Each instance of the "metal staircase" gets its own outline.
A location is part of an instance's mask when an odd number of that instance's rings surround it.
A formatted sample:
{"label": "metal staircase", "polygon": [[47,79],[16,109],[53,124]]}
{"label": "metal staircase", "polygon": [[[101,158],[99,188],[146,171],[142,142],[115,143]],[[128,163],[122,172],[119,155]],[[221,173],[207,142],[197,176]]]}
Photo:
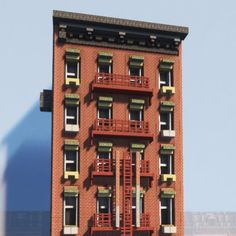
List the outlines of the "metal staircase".
{"label": "metal staircase", "polygon": [[123,163],[123,219],[122,236],[130,236],[134,235],[132,233],[132,159],[130,153],[126,154],[124,154]]}

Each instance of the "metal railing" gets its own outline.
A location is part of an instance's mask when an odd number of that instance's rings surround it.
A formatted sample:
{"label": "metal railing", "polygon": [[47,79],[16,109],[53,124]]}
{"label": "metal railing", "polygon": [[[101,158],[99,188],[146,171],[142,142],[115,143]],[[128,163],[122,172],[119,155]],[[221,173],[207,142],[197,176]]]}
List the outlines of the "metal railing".
{"label": "metal railing", "polygon": [[144,121],[139,121],[121,120],[105,119],[99,118],[101,119],[96,119],[94,123],[93,129],[97,131],[117,132],[139,133],[142,133],[149,134],[149,123]]}
{"label": "metal railing", "polygon": [[142,213],[140,216],[140,227],[150,227],[150,215],[146,213]]}
{"label": "metal railing", "polygon": [[112,214],[106,213],[101,213],[97,214],[94,214],[94,218],[93,221],[94,227],[112,227]]}
{"label": "metal railing", "polygon": [[111,159],[107,159],[99,158],[100,159],[96,159],[94,162],[93,170],[96,172],[111,172],[112,170],[112,161]]}
{"label": "metal railing", "polygon": [[95,76],[94,84],[110,85],[119,86],[133,87],[140,88],[146,88],[148,89],[150,87],[149,78],[142,76],[135,76],[123,75],[108,73],[97,73]]}

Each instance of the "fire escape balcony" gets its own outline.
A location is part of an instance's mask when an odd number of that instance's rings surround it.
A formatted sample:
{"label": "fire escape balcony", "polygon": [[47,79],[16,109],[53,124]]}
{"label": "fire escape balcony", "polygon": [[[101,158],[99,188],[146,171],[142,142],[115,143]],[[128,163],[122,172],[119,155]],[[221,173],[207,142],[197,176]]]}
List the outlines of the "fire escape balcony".
{"label": "fire escape balcony", "polygon": [[149,124],[148,122],[142,121],[134,121],[106,119],[96,119],[94,123],[92,133],[92,137],[97,136],[104,136],[125,137],[134,137],[147,139],[151,141],[153,140],[153,134],[150,133]]}
{"label": "fire escape balcony", "polygon": [[110,159],[99,158],[94,161],[92,175],[92,179],[95,176],[113,176],[112,165],[112,160]]}
{"label": "fire escape balcony", "polygon": [[151,173],[150,168],[150,162],[147,160],[141,160],[141,164],[140,173],[141,177],[149,177],[153,178],[155,176],[153,175],[155,174]]}
{"label": "fire escape balcony", "polygon": [[154,227],[151,227],[150,222],[150,214],[148,213],[141,213],[140,216],[140,227],[135,228],[136,231],[153,231],[154,229]]}
{"label": "fire escape balcony", "polygon": [[91,234],[95,231],[112,231],[116,229],[112,226],[112,214],[108,213],[97,213],[99,214],[94,214],[93,219],[93,226],[91,230],[92,231]]}
{"label": "fire escape balcony", "polygon": [[[114,176],[115,164],[112,160],[113,159],[105,159],[99,158],[101,159],[96,159],[93,164],[92,174],[92,178],[95,176]],[[140,176],[143,177],[148,177],[153,178],[154,176],[154,175],[150,170],[150,162],[147,160],[141,160],[140,171]],[[123,160],[120,161],[121,171],[121,176],[123,172]],[[133,175],[135,174],[134,171],[135,171],[135,167],[133,170]]]}
{"label": "fire escape balcony", "polygon": [[142,76],[135,76],[123,75],[108,73],[98,73],[95,75],[95,79],[92,84],[92,92],[96,90],[100,91],[109,90],[109,92],[113,92],[113,93],[117,92],[128,93],[133,93],[138,94],[136,93],[147,95],[151,97],[153,95],[153,91],[150,87],[150,82],[149,78]]}
{"label": "fire escape balcony", "polygon": [[[112,218],[113,217],[111,213],[97,213],[99,214],[94,214],[93,219],[93,225],[91,234],[92,233],[93,235],[93,232],[98,231],[119,231],[122,227],[123,222],[121,221],[121,228],[118,228],[114,227],[112,221],[113,221]],[[151,227],[150,222],[150,214],[148,213],[141,213],[140,216],[140,227],[133,226],[133,230],[136,231],[153,231],[155,227]],[[122,213],[120,218],[121,219],[122,219]]]}

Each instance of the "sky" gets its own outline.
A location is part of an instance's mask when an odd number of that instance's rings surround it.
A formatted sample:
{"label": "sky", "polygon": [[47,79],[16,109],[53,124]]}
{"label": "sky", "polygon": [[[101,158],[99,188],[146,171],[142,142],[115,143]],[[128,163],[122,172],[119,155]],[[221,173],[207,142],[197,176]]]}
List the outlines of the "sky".
{"label": "sky", "polygon": [[[0,23],[1,35],[0,40],[1,50],[0,54],[1,82],[0,105],[1,109],[0,116],[0,155],[6,157],[0,160],[0,172],[4,172],[9,160],[4,147],[4,142],[34,109],[38,106],[39,94],[43,89],[51,87],[52,73],[52,9],[116,17],[160,23],[185,26],[189,27],[189,34],[183,42],[183,91],[184,107],[183,111],[184,117],[184,173],[185,211],[236,211],[235,197],[236,193],[235,176],[236,156],[233,148],[235,144],[236,122],[236,96],[235,92],[236,82],[234,73],[236,46],[236,29],[235,25],[236,19],[236,0],[200,0],[196,1],[190,0],[150,0],[142,1],[138,0],[120,1],[102,0],[97,1],[89,0],[59,0],[41,1],[23,0],[19,1],[7,0],[0,0]],[[9,151],[17,150],[16,146],[20,141],[24,130],[15,134],[14,138],[18,142],[13,142]],[[27,137],[29,141],[33,136],[41,135],[41,139],[50,140],[45,134],[38,132]],[[45,115],[44,122],[50,123],[50,115]],[[1,179],[0,173],[0,188],[4,189]]]}

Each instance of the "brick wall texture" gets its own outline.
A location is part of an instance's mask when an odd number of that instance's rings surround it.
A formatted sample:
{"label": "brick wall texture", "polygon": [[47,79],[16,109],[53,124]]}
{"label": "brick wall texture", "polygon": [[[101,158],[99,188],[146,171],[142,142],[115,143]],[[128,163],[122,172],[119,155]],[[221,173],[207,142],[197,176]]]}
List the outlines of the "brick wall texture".
{"label": "brick wall texture", "polygon": [[[150,185],[148,179],[141,178],[141,187],[145,188],[144,206],[145,212],[150,214],[151,226],[155,228],[151,235],[162,235],[160,229],[160,189],[164,187],[172,187],[177,191],[174,200],[174,221],[177,231],[176,236],[184,236],[183,191],[183,175],[182,122],[182,77],[181,48],[178,56],[173,56],[155,53],[86,46],[77,44],[58,44],[57,39],[57,32],[54,36],[53,69],[53,105],[52,128],[52,177],[51,216],[51,235],[56,236],[63,235],[63,186],[77,186],[79,190],[79,216],[78,223],[80,236],[90,235],[92,223],[92,217],[96,210],[96,198],[97,186],[115,186],[115,177],[97,177],[92,183],[91,178],[91,167],[96,157],[96,144],[98,140],[111,141],[113,144],[113,150],[128,151],[132,142],[141,142],[144,140],[123,137],[103,138],[96,138],[92,145],[91,134],[92,126],[96,118],[97,108],[96,103],[98,95],[113,96],[112,119],[128,120],[128,106],[130,98],[141,98],[146,100],[146,105],[144,109],[144,121],[149,122],[150,130],[154,134],[154,138],[152,142],[148,143],[145,150],[145,160],[149,160],[151,171],[155,175],[153,180]],[[112,71],[116,74],[128,75],[128,64],[129,56],[134,55],[144,56],[144,76],[150,78],[150,86],[153,90],[153,94],[150,105],[147,96],[136,94],[109,93],[109,91],[102,93],[95,92],[93,100],[91,98],[90,84],[94,80],[97,69],[97,56],[100,51],[108,52],[112,52],[113,56],[113,62]],[[164,95],[161,99],[158,95],[159,89],[159,78],[158,67],[160,59],[169,59],[175,61],[173,72],[174,84],[176,91],[174,95],[169,98],[169,100],[175,102],[174,115],[174,128],[176,133],[176,137],[170,140],[161,140],[159,137],[159,109],[160,101],[168,100]],[[80,176],[78,180],[74,181],[63,179],[63,147],[65,138],[70,138],[77,139],[80,144],[79,154],[80,170]],[[80,130],[75,136],[64,133],[64,93],[78,93],[80,97]],[[76,89],[64,88],[64,56],[66,48],[75,48],[80,50],[80,73],[81,85]],[[176,181],[170,184],[162,183],[160,181],[159,151],[161,143],[173,143],[176,147],[174,158],[174,172],[176,175]],[[110,233],[103,232],[96,235],[116,235],[114,232]],[[149,235],[151,234],[142,232],[134,235]],[[120,198],[122,201],[122,194]]]}

